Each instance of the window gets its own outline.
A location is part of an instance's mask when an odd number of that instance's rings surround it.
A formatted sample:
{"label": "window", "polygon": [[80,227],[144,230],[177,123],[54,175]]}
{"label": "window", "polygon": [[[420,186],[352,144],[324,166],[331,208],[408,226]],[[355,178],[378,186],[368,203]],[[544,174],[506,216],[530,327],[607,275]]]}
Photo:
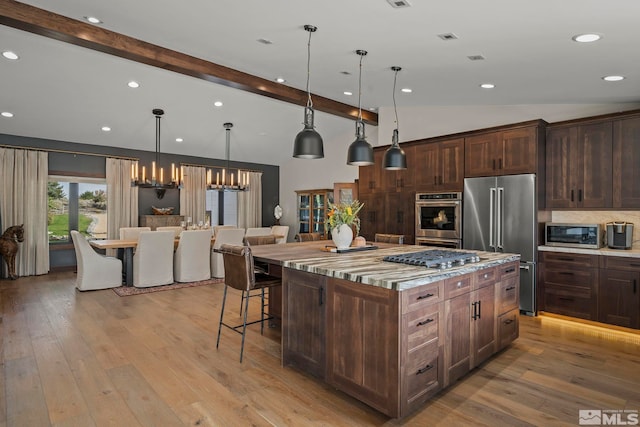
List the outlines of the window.
{"label": "window", "polygon": [[48,186],[48,235],[50,244],[71,242],[69,230],[78,230],[88,238],[106,238],[107,228],[107,187],[105,179],[99,179],[72,177],[50,176]]}
{"label": "window", "polygon": [[209,222],[212,226],[217,225],[230,225],[237,226],[238,222],[237,215],[237,192],[228,192],[213,190],[207,190],[206,195],[205,220]]}

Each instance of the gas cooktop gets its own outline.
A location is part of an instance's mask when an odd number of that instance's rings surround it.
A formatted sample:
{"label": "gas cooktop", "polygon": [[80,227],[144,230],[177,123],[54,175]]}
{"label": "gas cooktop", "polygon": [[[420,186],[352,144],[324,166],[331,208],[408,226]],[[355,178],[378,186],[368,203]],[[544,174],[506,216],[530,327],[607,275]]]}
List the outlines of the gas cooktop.
{"label": "gas cooktop", "polygon": [[434,268],[445,269],[463,265],[467,263],[479,262],[480,258],[476,253],[434,249],[411,253],[385,256],[382,261],[394,262],[430,268]]}

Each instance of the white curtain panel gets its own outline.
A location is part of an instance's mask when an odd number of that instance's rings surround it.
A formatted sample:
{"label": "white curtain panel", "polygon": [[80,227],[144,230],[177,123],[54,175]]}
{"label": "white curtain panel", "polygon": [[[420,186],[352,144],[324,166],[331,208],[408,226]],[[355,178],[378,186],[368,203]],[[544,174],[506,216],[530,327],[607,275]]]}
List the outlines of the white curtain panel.
{"label": "white curtain panel", "polygon": [[262,225],[262,172],[249,172],[249,189],[246,191],[238,193],[238,227],[242,228],[261,227]]}
{"label": "white curtain panel", "polygon": [[206,168],[198,166],[182,166],[184,172],[183,187],[180,191],[180,214],[186,218],[191,216],[193,224],[198,224],[199,221],[205,221],[206,199]]}
{"label": "white curtain panel", "polygon": [[24,242],[20,243],[16,261],[16,271],[19,276],[39,275],[49,273],[49,250],[47,222],[48,210],[48,153],[40,151],[4,148],[0,148],[0,214],[1,234],[10,226],[24,224]]}
{"label": "white curtain panel", "polygon": [[[131,185],[131,177],[132,165],[137,165],[138,161],[134,160],[111,158],[106,158],[106,165],[107,193],[107,239],[119,239],[119,231],[121,227],[138,227],[138,187]],[[115,250],[107,250],[107,255],[114,256],[116,252]]]}

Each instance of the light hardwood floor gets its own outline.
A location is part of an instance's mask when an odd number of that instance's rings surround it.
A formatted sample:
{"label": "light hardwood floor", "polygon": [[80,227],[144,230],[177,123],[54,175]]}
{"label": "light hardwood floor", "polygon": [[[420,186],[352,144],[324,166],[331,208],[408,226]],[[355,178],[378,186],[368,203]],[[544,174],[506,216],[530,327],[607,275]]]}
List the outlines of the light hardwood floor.
{"label": "light hardwood floor", "polygon": [[[75,274],[67,272],[13,281],[0,280],[0,426],[250,426],[378,426],[385,425],[446,426],[578,425],[578,409],[640,409],[640,336],[631,334],[616,333],[549,318],[521,317],[521,336],[515,343],[429,402],[423,409],[403,420],[391,420],[363,404],[298,371],[280,366],[279,332],[271,328],[261,337],[258,325],[252,326],[246,343],[244,363],[238,363],[240,336],[224,329],[220,351],[214,348],[223,284],[205,286],[119,298],[112,290],[77,292],[74,287]],[[228,308],[237,315],[240,295],[233,293]]]}

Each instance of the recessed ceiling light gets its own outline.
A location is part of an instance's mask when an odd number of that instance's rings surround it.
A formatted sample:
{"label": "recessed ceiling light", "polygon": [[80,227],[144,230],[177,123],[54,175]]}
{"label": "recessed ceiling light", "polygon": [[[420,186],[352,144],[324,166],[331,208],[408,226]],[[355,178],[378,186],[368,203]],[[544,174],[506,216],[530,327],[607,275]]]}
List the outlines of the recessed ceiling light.
{"label": "recessed ceiling light", "polygon": [[1,113],[0,113],[3,117],[10,118],[14,116],[14,114],[10,112],[6,111],[5,111]]}
{"label": "recessed ceiling light", "polygon": [[405,93],[412,93],[412,89],[408,88],[402,88],[401,91]]}
{"label": "recessed ceiling light", "polygon": [[19,59],[19,56],[15,53],[11,51],[4,51],[2,54],[4,58],[11,60],[15,60]]}
{"label": "recessed ceiling light", "polygon": [[277,77],[275,80],[276,82],[281,83],[285,83],[286,81],[285,79],[281,77]]}
{"label": "recessed ceiling light", "polygon": [[611,82],[620,81],[626,78],[624,76],[616,75],[611,75],[609,76],[602,77],[603,80]]}
{"label": "recessed ceiling light", "polygon": [[111,131],[111,128],[108,126],[103,126],[101,129],[102,131],[107,132]]}
{"label": "recessed ceiling light", "polygon": [[92,24],[101,24],[102,22],[100,19],[92,16],[85,16],[84,19],[88,22]]}
{"label": "recessed ceiling light", "polygon": [[481,86],[480,87],[484,89],[491,89],[495,88],[495,84],[489,83],[484,83],[479,85]]}
{"label": "recessed ceiling light", "polygon": [[348,91],[344,91],[343,94],[348,96],[352,96],[353,94],[352,92]]}
{"label": "recessed ceiling light", "polygon": [[586,43],[597,41],[601,39],[601,35],[590,33],[586,33],[588,34],[580,34],[573,37],[571,39],[577,42]]}
{"label": "recessed ceiling light", "polygon": [[183,142],[184,141],[183,138],[178,137],[175,141],[179,143]]}
{"label": "recessed ceiling light", "polygon": [[140,86],[138,82],[134,81],[131,81],[127,83],[128,87],[133,88],[138,88]]}
{"label": "recessed ceiling light", "polygon": [[219,107],[220,107],[224,104],[220,101],[215,101],[214,104],[214,106]]}

